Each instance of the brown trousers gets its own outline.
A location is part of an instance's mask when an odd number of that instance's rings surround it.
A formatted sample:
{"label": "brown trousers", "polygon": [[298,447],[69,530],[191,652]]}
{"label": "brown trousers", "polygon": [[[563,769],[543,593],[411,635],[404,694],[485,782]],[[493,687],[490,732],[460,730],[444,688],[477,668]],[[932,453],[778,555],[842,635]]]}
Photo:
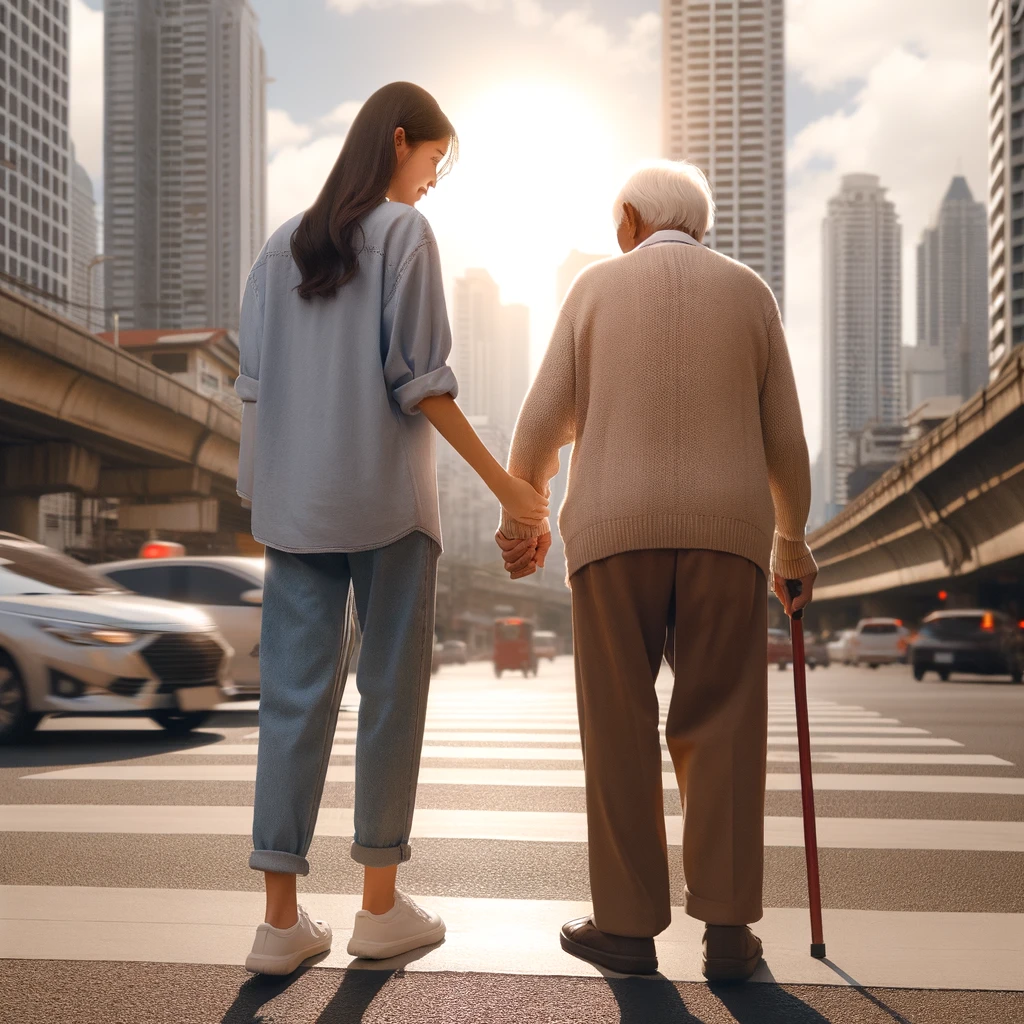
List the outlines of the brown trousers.
{"label": "brown trousers", "polygon": [[571,579],[577,692],[586,781],[590,875],[595,922],[602,931],[644,938],[661,932],[672,920],[662,786],[663,760],[655,684],[668,638],[670,663],[674,652],[675,681],[666,724],[667,743],[684,805],[683,860],[686,914],[712,924],[737,925],[757,921],[762,915],[763,851],[767,726],[767,586],[763,572],[749,560],[724,552],[685,549],[629,551],[582,567]]}

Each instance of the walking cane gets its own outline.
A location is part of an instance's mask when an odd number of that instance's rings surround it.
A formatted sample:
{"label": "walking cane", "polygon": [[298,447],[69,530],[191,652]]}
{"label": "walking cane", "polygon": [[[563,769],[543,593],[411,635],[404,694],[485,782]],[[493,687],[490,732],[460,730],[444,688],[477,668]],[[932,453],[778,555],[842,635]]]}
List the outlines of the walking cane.
{"label": "walking cane", "polygon": [[[803,621],[803,609],[792,612],[791,619],[796,714],[802,803],[802,812],[812,940],[810,950],[811,957],[824,960],[826,953],[823,931],[816,828],[811,762]],[[788,579],[786,586],[791,599],[801,595],[803,585],[799,579]]]}

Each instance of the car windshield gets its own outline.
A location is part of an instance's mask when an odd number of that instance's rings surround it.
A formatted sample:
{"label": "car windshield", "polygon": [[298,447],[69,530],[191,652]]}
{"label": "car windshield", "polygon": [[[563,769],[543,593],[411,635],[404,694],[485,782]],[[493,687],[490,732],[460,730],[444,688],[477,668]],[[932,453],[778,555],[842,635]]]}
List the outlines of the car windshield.
{"label": "car windshield", "polygon": [[928,621],[922,624],[919,635],[938,640],[955,640],[975,638],[982,632],[983,615],[964,615],[945,617]]}
{"label": "car windshield", "polygon": [[11,596],[122,593],[122,589],[111,581],[94,575],[85,566],[64,555],[35,543],[0,540],[0,597]]}

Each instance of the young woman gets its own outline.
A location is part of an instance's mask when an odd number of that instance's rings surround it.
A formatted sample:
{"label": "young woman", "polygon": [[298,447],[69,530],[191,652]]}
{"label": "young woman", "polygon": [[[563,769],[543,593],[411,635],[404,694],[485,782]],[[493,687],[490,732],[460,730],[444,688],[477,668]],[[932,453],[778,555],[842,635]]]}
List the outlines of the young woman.
{"label": "young woman", "polygon": [[363,901],[347,951],[354,956],[385,958],[440,940],[444,922],[395,889],[397,865],[410,857],[409,837],[423,734],[432,649],[436,570],[440,541],[433,425],[474,468],[512,517],[537,524],[547,516],[547,501],[527,483],[510,477],[490,455],[456,405],[457,381],[446,363],[451,344],[437,247],[428,223],[414,208],[457,156],[457,134],[433,98],[417,85],[394,82],[369,97],[352,125],[338,159],[314,205],[272,234],[246,283],[239,336],[241,371],[236,388],[244,404],[238,493],[251,504],[253,536],[267,546],[261,651],[260,732],[251,867],[266,873],[266,913],[245,966],[256,973],[286,974],[331,945],[331,928],[297,906],[295,875],[308,873],[307,857],[332,748],[351,638],[346,610],[351,583],[363,635],[357,680],[360,695],[352,857],[364,867]]}

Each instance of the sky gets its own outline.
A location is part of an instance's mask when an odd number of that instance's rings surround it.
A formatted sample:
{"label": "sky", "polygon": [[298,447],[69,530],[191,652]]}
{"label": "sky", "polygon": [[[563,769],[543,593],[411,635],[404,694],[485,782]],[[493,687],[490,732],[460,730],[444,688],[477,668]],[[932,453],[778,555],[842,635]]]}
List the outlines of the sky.
{"label": "sky", "polygon": [[[412,80],[432,91],[460,134],[461,158],[453,173],[420,206],[437,235],[447,286],[469,266],[490,270],[506,302],[525,302],[531,308],[531,349],[535,367],[543,353],[555,314],[555,272],[571,249],[610,254],[616,251],[611,202],[634,164],[660,155],[660,6],[647,0],[292,0],[252,0],[267,55],[269,124],[268,231],[309,204],[321,186],[360,102],[389,80]],[[787,113],[787,272],[785,322],[812,456],[821,445],[821,219],[843,172],[878,173],[897,209],[903,228],[903,342],[915,338],[915,247],[954,174],[964,174],[976,198],[985,198],[987,114],[987,17],[985,0],[788,0],[786,7]],[[102,0],[71,0],[71,136],[102,198]]]}

